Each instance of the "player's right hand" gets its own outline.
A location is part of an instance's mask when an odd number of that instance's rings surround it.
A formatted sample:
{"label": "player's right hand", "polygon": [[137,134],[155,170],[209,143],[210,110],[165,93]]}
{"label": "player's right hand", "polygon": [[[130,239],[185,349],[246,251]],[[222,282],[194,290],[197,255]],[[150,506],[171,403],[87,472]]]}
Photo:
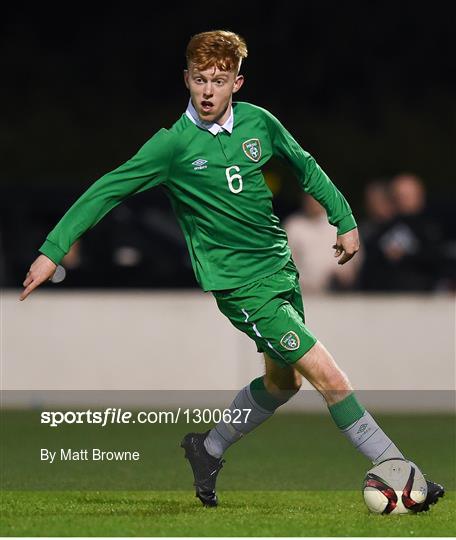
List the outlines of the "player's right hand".
{"label": "player's right hand", "polygon": [[24,289],[19,298],[22,301],[36,288],[44,282],[50,279],[56,270],[57,266],[54,262],[44,255],[40,255],[32,264],[23,283]]}

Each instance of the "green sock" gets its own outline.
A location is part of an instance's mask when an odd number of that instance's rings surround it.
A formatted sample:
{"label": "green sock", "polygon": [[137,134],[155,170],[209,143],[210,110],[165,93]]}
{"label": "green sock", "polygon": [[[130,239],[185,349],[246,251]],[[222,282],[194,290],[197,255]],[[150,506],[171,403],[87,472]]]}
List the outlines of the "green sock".
{"label": "green sock", "polygon": [[351,425],[364,415],[365,409],[358,401],[353,392],[341,401],[328,407],[330,413],[338,428],[343,430]]}
{"label": "green sock", "polygon": [[264,409],[272,412],[276,410],[280,406],[287,402],[294,394],[294,392],[283,391],[283,397],[279,398],[271,394],[266,388],[264,384],[264,377],[259,377],[251,381],[250,386],[250,392],[253,398],[258,405]]}
{"label": "green sock", "polygon": [[204,442],[205,447],[209,454],[219,459],[228,448],[242,437],[255,429],[261,424],[271,417],[279,406],[285,403],[295,392],[290,390],[282,392],[283,395],[277,398],[268,392],[265,387],[263,377],[259,377],[243,388],[236,396],[234,400],[228,409],[232,411],[242,411],[242,416],[240,419],[238,413],[235,415],[237,419],[236,423],[234,422],[222,420],[210,431]]}

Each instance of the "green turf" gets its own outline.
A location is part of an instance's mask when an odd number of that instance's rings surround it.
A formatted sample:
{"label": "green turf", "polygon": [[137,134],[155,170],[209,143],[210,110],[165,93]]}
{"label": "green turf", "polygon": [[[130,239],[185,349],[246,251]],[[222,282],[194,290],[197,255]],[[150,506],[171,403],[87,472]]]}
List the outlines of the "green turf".
{"label": "green turf", "polygon": [[454,492],[448,495],[427,513],[401,516],[381,516],[369,514],[363,503],[360,492],[307,492],[285,491],[257,492],[251,491],[237,492],[227,491],[221,495],[221,506],[215,509],[204,509],[190,492],[40,492],[4,492],[0,533],[6,536],[250,536],[456,536],[456,526],[454,518],[456,496]]}
{"label": "green turf", "polygon": [[[230,449],[218,482],[221,505],[218,509],[204,509],[189,490],[193,479],[179,443],[184,433],[191,430],[203,431],[207,426],[171,425],[135,426],[100,429],[93,426],[69,426],[56,430],[38,425],[36,411],[9,411],[2,415],[1,459],[2,503],[0,521],[0,535],[9,536],[456,536],[455,515],[455,424],[453,415],[379,415],[377,419],[406,455],[411,457],[431,479],[443,483],[450,493],[429,513],[409,516],[377,516],[369,514],[363,502],[360,489],[363,477],[370,465],[338,432],[328,415],[279,414]],[[39,463],[39,447],[61,447],[140,448],[142,456],[140,464],[79,462],[54,464]]]}

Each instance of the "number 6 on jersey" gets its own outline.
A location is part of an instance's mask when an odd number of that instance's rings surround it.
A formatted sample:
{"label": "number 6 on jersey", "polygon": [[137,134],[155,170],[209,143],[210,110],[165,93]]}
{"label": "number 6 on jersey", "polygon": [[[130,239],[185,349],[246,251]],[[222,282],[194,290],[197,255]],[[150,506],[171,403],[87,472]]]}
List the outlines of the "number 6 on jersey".
{"label": "number 6 on jersey", "polygon": [[[240,170],[239,166],[234,165],[226,168],[226,177],[228,182],[229,188],[231,192],[236,194],[242,191],[243,187],[243,180],[241,175],[239,174]],[[239,183],[237,188],[232,184],[236,179]],[[235,174],[231,174],[231,170],[235,170]]]}

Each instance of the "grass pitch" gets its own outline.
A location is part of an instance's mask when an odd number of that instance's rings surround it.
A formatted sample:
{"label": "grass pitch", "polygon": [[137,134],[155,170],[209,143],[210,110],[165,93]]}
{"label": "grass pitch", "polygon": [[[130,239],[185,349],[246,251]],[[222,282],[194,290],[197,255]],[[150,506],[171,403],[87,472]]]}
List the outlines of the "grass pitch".
{"label": "grass pitch", "polygon": [[[381,516],[369,514],[362,499],[361,482],[370,464],[337,432],[327,415],[279,414],[229,450],[218,483],[220,506],[214,509],[203,508],[191,489],[192,476],[179,444],[183,434],[190,430],[203,431],[207,426],[170,425],[151,428],[133,427],[106,431],[87,426],[68,426],[65,431],[43,431],[38,425],[34,413],[15,410],[3,425],[1,474],[3,486],[0,519],[0,535],[5,536],[405,536],[456,536],[455,425],[452,415],[406,416],[377,416],[378,420],[406,455],[411,456],[431,479],[444,484],[449,492],[429,513],[400,516]],[[41,445],[57,448],[56,444],[74,447],[83,440],[88,447],[119,448],[128,441],[130,448],[141,448],[143,465],[76,463],[51,465],[38,463],[37,448]],[[58,433],[58,441],[50,438]]]}
{"label": "grass pitch", "polygon": [[415,515],[385,516],[369,514],[359,492],[345,491],[341,492],[251,491],[228,491],[221,494],[221,505],[217,508],[203,508],[192,492],[173,492],[10,492],[3,495],[1,533],[5,536],[254,536],[442,536],[456,536],[456,526],[454,518],[456,498],[454,492],[446,495],[430,512]]}

